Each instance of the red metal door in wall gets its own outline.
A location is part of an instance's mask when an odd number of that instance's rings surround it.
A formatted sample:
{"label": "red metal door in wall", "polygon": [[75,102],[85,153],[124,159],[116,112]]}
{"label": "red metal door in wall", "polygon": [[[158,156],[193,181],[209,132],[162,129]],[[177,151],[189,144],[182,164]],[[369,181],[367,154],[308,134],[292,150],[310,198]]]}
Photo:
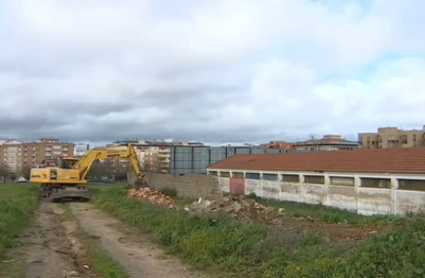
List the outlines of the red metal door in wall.
{"label": "red metal door in wall", "polygon": [[243,178],[230,178],[230,194],[233,195],[245,195],[245,179]]}

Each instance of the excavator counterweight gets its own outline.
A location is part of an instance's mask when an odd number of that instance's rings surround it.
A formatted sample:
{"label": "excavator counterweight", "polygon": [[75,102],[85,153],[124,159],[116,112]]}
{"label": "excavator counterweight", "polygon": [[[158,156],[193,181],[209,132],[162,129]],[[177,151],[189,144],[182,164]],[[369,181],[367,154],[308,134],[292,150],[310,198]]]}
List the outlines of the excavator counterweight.
{"label": "excavator counterweight", "polygon": [[54,202],[62,202],[67,200],[74,201],[89,201],[92,197],[85,186],[87,183],[86,177],[94,161],[116,157],[129,159],[136,173],[138,178],[135,184],[138,187],[146,185],[138,157],[132,144],[128,144],[126,150],[117,150],[109,147],[97,148],[88,151],[80,158],[70,158],[46,159],[36,168],[31,169],[30,182],[40,185],[40,196],[45,199]]}

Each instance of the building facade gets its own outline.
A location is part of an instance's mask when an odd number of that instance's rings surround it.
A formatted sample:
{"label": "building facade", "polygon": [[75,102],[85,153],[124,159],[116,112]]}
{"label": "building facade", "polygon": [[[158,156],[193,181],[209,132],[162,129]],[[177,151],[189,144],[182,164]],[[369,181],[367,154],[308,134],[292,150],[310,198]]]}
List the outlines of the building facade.
{"label": "building facade", "polygon": [[209,175],[217,176],[218,185],[222,193],[237,195],[255,195],[262,198],[275,200],[324,205],[352,211],[365,215],[382,214],[400,214],[425,213],[425,148],[399,148],[386,150],[367,150],[332,152],[313,152],[266,155],[236,155],[208,166],[207,170]]}
{"label": "building facade", "polygon": [[74,152],[74,143],[63,142],[58,139],[42,139],[32,142],[24,142],[16,140],[0,140],[0,168],[2,172],[10,174],[21,174],[25,171],[32,168],[41,163],[44,159],[65,156],[73,156]]}
{"label": "building facade", "polygon": [[[113,148],[120,149],[124,150],[129,143],[133,144],[134,147],[141,165],[144,170],[148,172],[153,172],[168,173],[170,168],[171,156],[171,151],[172,147],[177,146],[203,146],[203,144],[199,142],[175,142],[155,141],[133,140],[129,140],[127,141],[117,141],[112,144],[108,145],[109,148]],[[118,159],[113,164],[120,164],[122,168],[129,168],[128,159]]]}
{"label": "building facade", "polygon": [[378,149],[401,148],[408,148],[425,146],[425,125],[422,130],[405,130],[394,127],[382,127],[378,129],[376,133],[359,133],[358,136],[360,146],[364,149]]}
{"label": "building facade", "polygon": [[267,144],[262,144],[259,146],[263,149],[279,149],[301,151],[324,151],[347,150],[354,150],[359,148],[359,143],[354,141],[350,141],[343,138],[339,135],[326,135],[321,139],[311,139],[306,141],[298,142],[272,141]]}
{"label": "building facade", "polygon": [[74,152],[74,156],[83,156],[89,149],[89,144],[87,143],[76,143],[75,145]]}
{"label": "building facade", "polygon": [[260,148],[265,149],[285,149],[289,150],[293,148],[293,143],[289,143],[285,141],[269,141],[271,142],[266,144],[262,144],[261,143]]}

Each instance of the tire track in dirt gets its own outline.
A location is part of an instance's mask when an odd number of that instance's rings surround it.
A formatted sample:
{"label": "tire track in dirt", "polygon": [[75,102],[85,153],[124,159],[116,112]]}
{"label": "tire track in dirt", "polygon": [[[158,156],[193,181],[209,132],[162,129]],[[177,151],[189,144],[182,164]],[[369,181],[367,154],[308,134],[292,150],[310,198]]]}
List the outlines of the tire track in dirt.
{"label": "tire track in dirt", "polygon": [[201,278],[206,276],[186,269],[180,261],[174,258],[167,258],[162,251],[147,239],[139,236],[136,238],[125,233],[117,227],[123,227],[122,223],[116,219],[86,203],[71,203],[71,208],[81,227],[86,232],[93,236],[97,237],[102,248],[106,250],[112,258],[123,266],[132,277],[143,278]]}
{"label": "tire track in dirt", "polygon": [[[34,218],[28,230],[22,235],[21,242],[21,246],[14,250],[12,254],[16,258],[15,260],[25,268],[26,278],[47,278],[70,277],[78,277],[73,275],[79,273],[79,277],[85,278],[92,277],[91,273],[86,271],[76,262],[76,258],[72,250],[71,244],[67,230],[62,224],[63,218],[63,210],[53,203],[42,202],[38,210],[34,214]],[[18,277],[11,274],[3,277]]]}

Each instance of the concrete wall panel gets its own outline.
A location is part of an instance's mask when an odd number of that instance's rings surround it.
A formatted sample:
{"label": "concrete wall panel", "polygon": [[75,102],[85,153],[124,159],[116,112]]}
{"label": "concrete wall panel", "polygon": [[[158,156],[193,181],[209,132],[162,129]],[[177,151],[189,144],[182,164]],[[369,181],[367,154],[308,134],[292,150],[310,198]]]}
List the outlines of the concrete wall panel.
{"label": "concrete wall panel", "polygon": [[281,187],[279,182],[278,181],[274,181],[262,180],[261,183],[262,197],[264,198],[278,200],[280,199],[280,195]]}
{"label": "concrete wall panel", "polygon": [[416,213],[421,212],[425,212],[425,192],[399,190],[398,190],[397,190],[395,194],[396,214]]}
{"label": "concrete wall panel", "polygon": [[358,206],[357,205],[357,195],[356,191],[354,187],[340,186],[329,186],[328,189],[328,199],[326,205],[342,209],[345,209],[351,211],[357,211]]}
{"label": "concrete wall panel", "polygon": [[301,197],[302,196],[301,192],[302,192],[301,186],[303,186],[299,183],[281,182],[280,183],[281,192],[280,195],[279,200],[283,201],[302,202]]}
{"label": "concrete wall panel", "polygon": [[326,196],[327,194],[327,190],[326,186],[322,185],[304,183],[301,187],[302,187],[301,198],[301,202],[312,204],[321,204],[325,205],[325,204],[327,200]]}
{"label": "concrete wall panel", "polygon": [[226,193],[230,193],[230,179],[228,178],[219,177],[218,180],[219,187],[221,192]]}
{"label": "concrete wall panel", "polygon": [[262,197],[261,184],[260,180],[248,179],[246,179],[245,182],[246,187],[245,191],[245,195],[249,195],[249,194],[253,193],[257,196]]}
{"label": "concrete wall panel", "polygon": [[392,190],[390,189],[361,188],[359,188],[358,199],[358,212],[365,215],[382,214],[392,214],[392,209],[391,194]]}

